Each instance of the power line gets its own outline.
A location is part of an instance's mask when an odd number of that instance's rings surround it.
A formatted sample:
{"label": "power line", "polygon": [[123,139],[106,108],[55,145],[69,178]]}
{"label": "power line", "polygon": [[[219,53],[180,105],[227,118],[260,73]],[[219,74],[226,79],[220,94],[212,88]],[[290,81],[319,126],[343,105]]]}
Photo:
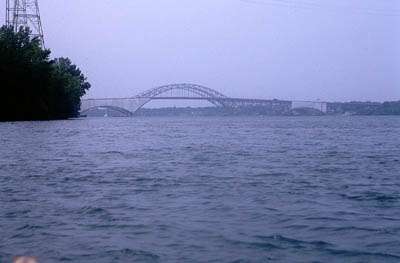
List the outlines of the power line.
{"label": "power line", "polygon": [[392,16],[396,17],[400,16],[400,9],[376,8],[361,7],[357,7],[346,5],[341,5],[317,2],[308,0],[309,1],[301,0],[238,0],[244,3],[258,5],[265,5],[283,7],[288,7],[296,9],[305,10],[321,10],[325,11],[338,13],[359,14],[367,15],[384,16]]}

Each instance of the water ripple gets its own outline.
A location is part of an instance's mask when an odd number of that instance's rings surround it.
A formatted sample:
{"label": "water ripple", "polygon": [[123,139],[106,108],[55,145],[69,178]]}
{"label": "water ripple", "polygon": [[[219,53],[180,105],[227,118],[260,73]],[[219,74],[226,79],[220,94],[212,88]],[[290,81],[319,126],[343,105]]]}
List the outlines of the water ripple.
{"label": "water ripple", "polygon": [[400,166],[400,117],[325,117],[211,118],[98,118],[73,121],[0,123],[0,262],[11,262],[17,255],[32,255],[44,263],[62,262],[91,263],[128,262],[216,262],[221,263],[238,262],[344,262],[348,263],[371,262],[400,262],[400,178],[398,174]]}

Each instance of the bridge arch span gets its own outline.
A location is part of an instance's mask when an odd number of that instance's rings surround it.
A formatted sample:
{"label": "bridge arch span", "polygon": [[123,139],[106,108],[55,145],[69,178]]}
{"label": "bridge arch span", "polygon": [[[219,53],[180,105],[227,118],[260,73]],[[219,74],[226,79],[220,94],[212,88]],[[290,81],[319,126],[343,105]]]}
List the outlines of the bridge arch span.
{"label": "bridge arch span", "polygon": [[318,111],[322,113],[326,113],[327,111],[327,104],[326,102],[316,101],[292,101],[292,105],[291,109],[294,110],[314,110]]}
{"label": "bridge arch span", "polygon": [[140,108],[150,101],[158,99],[181,99],[206,100],[216,106],[225,106],[221,99],[227,99],[228,97],[217,91],[204,86],[199,85],[195,84],[182,83],[180,84],[174,84],[161,86],[150,89],[143,92],[132,98],[149,99],[149,101],[142,105]]}
{"label": "bridge arch span", "polygon": [[99,105],[101,106],[96,106],[89,108],[86,109],[81,111],[81,115],[84,115],[90,111],[95,109],[99,109],[103,108],[113,110],[118,112],[122,114],[127,117],[132,117],[133,114],[130,111],[123,108],[107,105]]}
{"label": "bridge arch span", "polygon": [[169,91],[176,90],[186,91],[188,95],[194,95],[199,96],[205,98],[228,98],[228,97],[219,92],[209,88],[199,85],[195,84],[191,84],[184,83],[180,84],[174,84],[161,86],[150,89],[139,94],[134,97],[141,98],[155,98],[162,94],[163,94]]}

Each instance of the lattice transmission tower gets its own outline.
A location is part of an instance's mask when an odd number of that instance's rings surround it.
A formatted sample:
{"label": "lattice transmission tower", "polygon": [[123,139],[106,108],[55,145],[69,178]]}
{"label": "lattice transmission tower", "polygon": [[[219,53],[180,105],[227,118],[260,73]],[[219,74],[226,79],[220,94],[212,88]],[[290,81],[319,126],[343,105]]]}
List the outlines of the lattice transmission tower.
{"label": "lattice transmission tower", "polygon": [[38,37],[40,41],[40,44],[43,49],[45,48],[44,37],[39,9],[38,0],[7,0],[6,5],[6,25],[13,28],[16,33],[22,25],[24,27],[29,27],[32,32],[30,37]]}

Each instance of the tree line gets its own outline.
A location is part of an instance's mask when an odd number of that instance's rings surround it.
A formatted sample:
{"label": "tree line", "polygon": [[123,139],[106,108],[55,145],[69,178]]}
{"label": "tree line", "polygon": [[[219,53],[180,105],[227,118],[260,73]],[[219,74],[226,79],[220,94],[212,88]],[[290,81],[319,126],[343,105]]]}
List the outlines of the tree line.
{"label": "tree line", "polygon": [[50,59],[51,50],[41,48],[39,38],[30,38],[30,29],[22,27],[16,32],[11,27],[5,26],[0,28],[0,90],[1,94],[0,107],[0,121],[41,120],[65,119],[79,116],[81,98],[91,86],[80,69],[67,58],[62,58]]}

